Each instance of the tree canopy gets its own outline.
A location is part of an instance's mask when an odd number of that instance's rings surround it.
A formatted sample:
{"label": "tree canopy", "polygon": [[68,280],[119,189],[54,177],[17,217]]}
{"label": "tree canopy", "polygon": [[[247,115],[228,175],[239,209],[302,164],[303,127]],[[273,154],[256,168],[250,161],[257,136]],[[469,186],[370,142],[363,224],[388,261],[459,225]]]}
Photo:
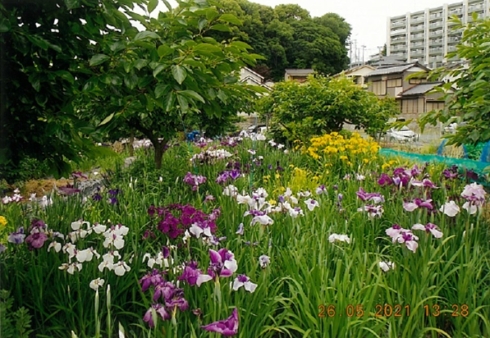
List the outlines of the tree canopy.
{"label": "tree canopy", "polygon": [[[330,75],[338,73],[347,67],[348,63],[346,41],[350,34],[352,28],[342,17],[334,13],[328,13],[320,17],[312,18],[309,12],[296,4],[282,4],[273,8],[244,0],[217,0],[218,3],[223,4],[243,22],[241,34],[237,35],[232,31],[228,37],[235,36],[250,44],[255,52],[264,56],[265,60],[259,60],[254,70],[269,79],[278,80],[284,79],[284,73],[286,68],[314,68],[319,74]],[[222,37],[221,33],[213,32],[211,36]]]}
{"label": "tree canopy", "polygon": [[289,81],[276,84],[272,93],[260,100],[258,104],[259,110],[262,114],[266,114],[270,117],[273,135],[275,139],[286,140],[292,142],[297,140],[306,141],[313,135],[320,135],[324,133],[341,131],[345,123],[351,124],[358,128],[363,128],[372,136],[383,129],[389,118],[397,114],[397,108],[393,99],[378,99],[376,95],[366,91],[346,77],[309,77],[307,82],[301,83]]}

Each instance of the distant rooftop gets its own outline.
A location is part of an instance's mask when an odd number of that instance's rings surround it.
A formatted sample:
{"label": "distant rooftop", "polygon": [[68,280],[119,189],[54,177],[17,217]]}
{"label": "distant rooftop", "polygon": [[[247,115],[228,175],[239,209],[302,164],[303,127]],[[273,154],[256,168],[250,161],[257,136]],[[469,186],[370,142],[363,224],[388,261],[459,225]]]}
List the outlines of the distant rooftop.
{"label": "distant rooftop", "polygon": [[425,83],[419,84],[401,93],[400,96],[401,96],[422,95],[430,91],[441,84],[443,83],[441,82],[435,82],[431,83]]}
{"label": "distant rooftop", "polygon": [[285,69],[286,74],[288,74],[294,76],[306,76],[315,72],[314,71],[313,69]]}
{"label": "distant rooftop", "polygon": [[423,69],[427,70],[429,69],[422,65],[417,62],[413,63],[412,63],[394,66],[388,67],[382,67],[378,68],[372,72],[367,75],[368,77],[382,75],[401,73],[415,66],[418,67],[425,68]]}

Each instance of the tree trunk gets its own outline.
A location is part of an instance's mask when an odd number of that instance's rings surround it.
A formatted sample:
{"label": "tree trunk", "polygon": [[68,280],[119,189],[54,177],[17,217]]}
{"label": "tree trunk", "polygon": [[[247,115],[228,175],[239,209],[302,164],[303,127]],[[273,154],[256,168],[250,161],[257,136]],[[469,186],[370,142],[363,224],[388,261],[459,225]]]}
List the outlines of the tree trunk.
{"label": "tree trunk", "polygon": [[157,170],[161,169],[163,155],[165,151],[166,141],[159,142],[158,140],[154,141],[156,142],[152,141],[154,148],[154,156],[155,166]]}

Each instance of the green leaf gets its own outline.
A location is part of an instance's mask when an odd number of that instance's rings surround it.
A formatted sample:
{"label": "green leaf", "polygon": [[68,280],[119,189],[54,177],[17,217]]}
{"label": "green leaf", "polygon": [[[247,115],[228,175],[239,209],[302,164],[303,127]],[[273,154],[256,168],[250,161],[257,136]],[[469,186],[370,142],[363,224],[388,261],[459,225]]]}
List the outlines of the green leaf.
{"label": "green leaf", "polygon": [[168,11],[172,11],[172,7],[168,1],[166,0],[161,0],[165,5],[167,7]]}
{"label": "green leaf", "polygon": [[126,47],[124,42],[120,41],[115,41],[117,42],[111,43],[109,47],[111,51],[116,53],[122,50]]}
{"label": "green leaf", "polygon": [[212,21],[213,20],[217,17],[219,16],[219,12],[214,8],[207,8],[206,11],[206,18],[208,21]]}
{"label": "green leaf", "polygon": [[129,74],[124,76],[124,82],[127,88],[131,90],[134,89],[138,82],[138,78],[134,72],[132,72]]}
{"label": "green leaf", "polygon": [[98,125],[99,127],[106,124],[111,121],[114,116],[114,113],[113,113],[108,116]]}
{"label": "green leaf", "polygon": [[0,33],[4,33],[9,31],[10,29],[10,23],[8,19],[4,18],[2,18],[2,20],[0,22]]}
{"label": "green leaf", "polygon": [[201,19],[200,21],[199,19],[198,27],[199,31],[202,31],[206,26],[208,23],[209,22],[205,19]]}
{"label": "green leaf", "polygon": [[235,15],[231,14],[224,14],[220,16],[219,20],[222,21],[230,23],[236,25],[242,25],[242,21],[239,20]]}
{"label": "green leaf", "polygon": [[146,105],[146,109],[149,111],[153,111],[154,106],[154,102],[152,97],[149,95],[147,94],[145,95],[147,103]]}
{"label": "green leaf", "polygon": [[48,41],[36,35],[27,35],[27,38],[35,45],[40,48],[44,50],[46,50],[49,48],[50,44]]}
{"label": "green leaf", "polygon": [[96,66],[101,64],[105,62],[111,58],[107,55],[103,54],[96,54],[90,59],[89,64],[91,66]]}
{"label": "green leaf", "polygon": [[183,113],[187,112],[189,108],[188,101],[185,96],[179,95],[177,93],[177,98],[180,108],[181,112]]}
{"label": "green leaf", "polygon": [[175,95],[173,91],[171,91],[167,96],[164,102],[164,108],[166,112],[170,111],[173,107],[175,103]]}
{"label": "green leaf", "polygon": [[222,52],[221,48],[215,45],[210,44],[206,43],[200,43],[194,47],[194,50],[202,52],[216,53],[220,53]]}
{"label": "green leaf", "polygon": [[252,49],[252,47],[248,44],[244,42],[240,41],[233,41],[229,44],[232,46],[235,46],[241,49]]}
{"label": "green leaf", "polygon": [[55,72],[56,75],[69,82],[72,84],[74,83],[74,79],[73,75],[69,72],[65,70],[60,70]]}
{"label": "green leaf", "polygon": [[157,50],[159,57],[161,58],[170,54],[173,53],[173,49],[168,45],[166,44],[162,44],[164,45],[159,46]]}
{"label": "green leaf", "polygon": [[140,70],[144,67],[148,65],[148,60],[144,59],[139,59],[135,61],[134,67],[139,70]]}
{"label": "green leaf", "polygon": [[155,77],[162,71],[166,68],[165,65],[161,64],[159,65],[155,68],[153,72],[153,76]]}
{"label": "green leaf", "polygon": [[217,24],[210,27],[211,30],[215,30],[225,32],[230,32],[231,30],[229,26],[224,24]]}
{"label": "green leaf", "polygon": [[194,100],[197,100],[203,103],[205,103],[205,101],[203,97],[201,95],[194,91],[190,90],[182,90],[184,91],[179,91],[178,93]]}
{"label": "green leaf", "polygon": [[170,86],[169,84],[165,84],[161,83],[156,86],[154,92],[155,90],[155,98],[157,99],[163,96]]}
{"label": "green leaf", "polygon": [[68,10],[74,9],[80,7],[80,0],[64,0],[66,6]]}
{"label": "green leaf", "polygon": [[141,31],[143,32],[139,32],[134,38],[134,41],[136,41],[148,39],[159,39],[159,35],[157,33],[150,31]]}
{"label": "green leaf", "polygon": [[148,11],[149,13],[153,12],[155,8],[156,8],[158,4],[158,0],[150,0],[148,4]]}
{"label": "green leaf", "polygon": [[172,74],[175,80],[180,84],[182,84],[185,79],[187,75],[187,74],[186,70],[182,67],[178,65],[173,65],[172,68]]}

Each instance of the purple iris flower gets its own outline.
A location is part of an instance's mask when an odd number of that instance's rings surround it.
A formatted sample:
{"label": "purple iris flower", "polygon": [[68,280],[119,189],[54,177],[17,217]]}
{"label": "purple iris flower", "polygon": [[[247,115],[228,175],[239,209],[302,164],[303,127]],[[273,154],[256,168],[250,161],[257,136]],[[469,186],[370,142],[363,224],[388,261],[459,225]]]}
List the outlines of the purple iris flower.
{"label": "purple iris flower", "polygon": [[47,235],[43,232],[34,232],[29,235],[25,240],[25,241],[28,245],[29,250],[36,249],[38,249],[42,247],[47,239]]}
{"label": "purple iris flower", "polygon": [[197,262],[193,261],[187,263],[181,276],[178,277],[178,280],[184,281],[188,283],[191,287],[192,286],[196,285],[198,277],[202,274],[201,270],[197,268]]}
{"label": "purple iris flower", "polygon": [[238,332],[239,321],[237,308],[235,308],[232,313],[231,316],[224,320],[217,321],[201,327],[204,330],[211,332],[219,333],[225,336],[235,336]]}
{"label": "purple iris flower", "polygon": [[67,185],[65,186],[59,187],[58,190],[61,194],[66,195],[73,195],[80,192],[80,190],[73,187],[75,186],[71,185]]}
{"label": "purple iris flower", "polygon": [[93,200],[96,201],[101,201],[102,199],[102,195],[98,192],[96,192],[92,197]]}
{"label": "purple iris flower", "polygon": [[474,171],[470,169],[468,170],[466,170],[465,175],[468,180],[470,180],[477,181],[479,178],[478,174]]}
{"label": "purple iris flower", "polygon": [[429,211],[431,211],[434,209],[434,205],[432,203],[432,199],[422,200],[420,198],[416,198],[413,202],[404,202],[403,204],[403,208],[407,211],[411,212],[418,208],[425,208]]}
{"label": "purple iris flower", "polygon": [[152,217],[155,215],[156,211],[156,209],[154,205],[152,203],[148,209],[148,214],[151,218]]}
{"label": "purple iris flower", "polygon": [[78,172],[72,172],[72,174],[71,174],[74,179],[80,179],[82,178],[87,179],[88,177],[80,171],[76,171]]}
{"label": "purple iris flower", "polygon": [[162,254],[164,259],[168,258],[170,254],[170,250],[167,246],[163,246],[162,249]]}
{"label": "purple iris flower", "polygon": [[112,189],[108,191],[109,195],[113,197],[117,196],[119,194],[120,190],[118,189]]}
{"label": "purple iris flower", "polygon": [[155,286],[154,291],[153,297],[153,301],[156,302],[161,298],[165,301],[165,300],[170,299],[173,295],[176,288],[176,287],[173,283],[164,281]]}
{"label": "purple iris flower", "polygon": [[391,177],[384,173],[383,172],[378,180],[378,184],[382,186],[386,185],[390,185],[393,184],[393,179]]}
{"label": "purple iris flower", "polygon": [[188,301],[184,298],[183,291],[182,289],[176,289],[176,290],[173,295],[170,299],[165,301],[165,305],[170,309],[174,309],[177,308],[181,311],[186,311],[189,307]]}
{"label": "purple iris flower", "polygon": [[451,168],[447,169],[444,170],[442,174],[447,179],[455,179],[459,177],[457,166],[452,166]]}
{"label": "purple iris flower", "polygon": [[171,319],[171,314],[167,311],[163,305],[159,304],[153,304],[147,311],[144,316],[143,319],[150,327],[154,327],[155,325],[153,318],[152,310],[154,310],[162,319],[163,320],[167,320]]}
{"label": "purple iris flower", "polygon": [[379,193],[369,193],[365,192],[363,188],[361,187],[360,186],[359,191],[356,192],[357,196],[363,201],[371,201],[376,204],[379,203],[383,203],[384,201],[384,196]]}
{"label": "purple iris flower", "polygon": [[108,200],[109,203],[113,205],[118,203],[118,199],[115,197],[110,197]]}
{"label": "purple iris flower", "polygon": [[416,180],[412,180],[411,183],[412,186],[416,186],[420,187],[421,186],[425,188],[437,189],[438,188],[431,180],[426,178],[421,181]]}
{"label": "purple iris flower", "polygon": [[158,270],[154,269],[153,271],[148,273],[148,274],[141,278],[139,282],[140,282],[142,289],[143,292],[147,291],[150,287],[151,286],[155,286],[160,284],[164,282],[164,279],[161,274]]}
{"label": "purple iris flower", "polygon": [[8,242],[16,244],[20,244],[23,243],[26,236],[24,233],[24,229],[23,227],[19,227],[16,232],[11,233],[8,237]]}

